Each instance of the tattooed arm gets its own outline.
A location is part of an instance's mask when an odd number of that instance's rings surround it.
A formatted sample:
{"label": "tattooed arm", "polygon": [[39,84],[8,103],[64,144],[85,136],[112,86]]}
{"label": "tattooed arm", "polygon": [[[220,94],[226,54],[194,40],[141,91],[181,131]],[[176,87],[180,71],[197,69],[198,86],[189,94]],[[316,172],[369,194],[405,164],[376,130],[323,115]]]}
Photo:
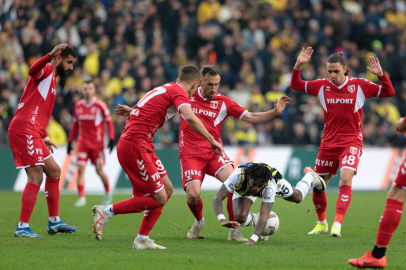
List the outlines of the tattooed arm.
{"label": "tattooed arm", "polygon": [[[273,203],[268,203],[262,202],[261,208],[260,211],[259,218],[257,222],[257,224],[255,224],[255,228],[254,235],[258,236],[259,237],[264,229],[267,222],[267,220],[272,209]],[[245,245],[252,245],[256,243],[257,242],[251,239],[247,242],[243,244]]]}
{"label": "tattooed arm", "polygon": [[220,222],[221,226],[229,228],[236,227],[240,225],[238,222],[234,221],[227,221],[223,213],[223,207],[222,202],[230,193],[229,191],[224,184],[223,184],[213,199],[213,204],[215,213]]}

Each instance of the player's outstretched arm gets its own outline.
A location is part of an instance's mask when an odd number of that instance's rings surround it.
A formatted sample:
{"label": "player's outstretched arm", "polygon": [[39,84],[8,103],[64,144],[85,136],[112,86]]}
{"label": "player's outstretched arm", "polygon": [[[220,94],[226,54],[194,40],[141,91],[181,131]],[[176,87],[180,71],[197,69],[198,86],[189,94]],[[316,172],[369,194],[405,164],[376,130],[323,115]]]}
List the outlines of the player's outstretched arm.
{"label": "player's outstretched arm", "polygon": [[59,45],[58,45],[48,54],[38,60],[29,68],[28,72],[29,76],[34,78],[37,79],[41,78],[43,73],[42,69],[44,68],[46,64],[48,64],[52,58],[60,54],[68,45],[69,44],[63,43]]}
{"label": "player's outstretched arm", "polygon": [[267,220],[272,209],[273,203],[268,203],[262,202],[259,217],[257,223],[255,224],[255,228],[253,236],[252,236],[248,242],[244,243],[244,245],[251,245],[255,244],[265,227]]}
{"label": "player's outstretched arm", "polygon": [[132,110],[133,109],[126,105],[124,105],[118,104],[118,105],[115,110],[115,113],[118,115],[125,116],[129,116]]}
{"label": "player's outstretched arm", "polygon": [[234,221],[227,221],[225,218],[223,211],[223,207],[222,203],[223,201],[230,193],[224,184],[222,184],[222,186],[213,199],[213,204],[215,213],[219,221],[221,226],[229,228],[236,227],[240,225],[238,222]]}
{"label": "player's outstretched arm", "polygon": [[310,61],[311,57],[313,53],[313,50],[310,46],[306,49],[302,48],[302,51],[297,60],[294,66],[291,79],[290,87],[294,90],[303,92],[307,92],[306,85],[306,81],[302,81],[301,76],[301,71],[302,65]]}
{"label": "player's outstretched arm", "polygon": [[375,58],[371,56],[367,60],[370,66],[366,68],[371,72],[371,73],[377,76],[382,85],[382,88],[379,94],[378,93],[379,97],[391,97],[395,95],[395,91],[393,86],[390,80],[383,71],[378,58]]}
{"label": "player's outstretched arm", "polygon": [[194,114],[190,106],[182,106],[179,110],[181,111],[179,111],[190,126],[191,128],[210,142],[211,148],[216,156],[221,155],[223,152],[222,145],[214,139],[204,126],[200,119]]}
{"label": "player's outstretched arm", "polygon": [[404,117],[401,118],[397,121],[396,130],[399,132],[405,133],[406,131],[406,118]]}
{"label": "player's outstretched arm", "polygon": [[290,98],[286,96],[282,96],[279,100],[277,98],[275,103],[274,110],[270,110],[266,112],[260,112],[256,113],[248,112],[241,118],[242,120],[251,124],[255,124],[265,122],[269,120],[282,113],[284,110],[287,104],[289,104]]}
{"label": "player's outstretched arm", "polygon": [[307,47],[306,49],[303,47],[300,55],[299,55],[295,64],[294,67],[295,70],[300,71],[302,67],[302,65],[308,63],[311,59],[311,57],[314,51],[312,48],[313,47]]}

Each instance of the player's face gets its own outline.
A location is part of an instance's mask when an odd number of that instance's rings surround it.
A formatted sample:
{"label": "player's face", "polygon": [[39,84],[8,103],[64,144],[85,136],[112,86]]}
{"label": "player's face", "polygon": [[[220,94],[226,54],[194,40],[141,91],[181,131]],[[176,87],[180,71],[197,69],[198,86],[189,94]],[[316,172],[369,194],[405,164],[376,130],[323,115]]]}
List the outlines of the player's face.
{"label": "player's face", "polygon": [[347,70],[347,66],[343,66],[338,62],[334,63],[327,63],[327,71],[331,81],[336,85],[341,85],[345,80],[345,74]]}
{"label": "player's face", "polygon": [[250,192],[253,194],[255,194],[259,193],[259,191],[265,187],[266,183],[265,181],[265,183],[260,179],[249,178],[248,183]]}
{"label": "player's face", "polygon": [[58,75],[62,77],[62,78],[66,78],[69,72],[71,72],[73,69],[73,63],[75,62],[75,58],[72,56],[70,55],[66,58],[62,58],[61,56],[62,59],[60,63],[57,67],[57,71]]}
{"label": "player's face", "polygon": [[94,83],[84,83],[83,86],[83,94],[86,100],[90,100],[93,99],[93,98],[96,93],[96,89]]}
{"label": "player's face", "polygon": [[201,85],[202,93],[202,95],[206,98],[210,99],[214,99],[216,97],[218,90],[221,78],[219,75],[212,76],[207,74],[203,77]]}

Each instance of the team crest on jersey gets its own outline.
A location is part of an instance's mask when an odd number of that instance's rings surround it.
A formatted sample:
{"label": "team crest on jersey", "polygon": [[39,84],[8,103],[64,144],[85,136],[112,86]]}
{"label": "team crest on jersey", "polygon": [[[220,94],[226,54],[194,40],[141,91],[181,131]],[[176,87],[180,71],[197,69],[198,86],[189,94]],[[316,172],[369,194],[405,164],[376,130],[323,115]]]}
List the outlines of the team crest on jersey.
{"label": "team crest on jersey", "polygon": [[348,90],[351,94],[352,93],[354,92],[356,87],[355,88],[355,84],[350,85],[348,86]]}
{"label": "team crest on jersey", "polygon": [[354,147],[350,147],[350,152],[352,155],[356,155],[358,150],[358,148]]}
{"label": "team crest on jersey", "polygon": [[211,100],[210,105],[212,109],[216,109],[218,106],[218,101],[212,101]]}

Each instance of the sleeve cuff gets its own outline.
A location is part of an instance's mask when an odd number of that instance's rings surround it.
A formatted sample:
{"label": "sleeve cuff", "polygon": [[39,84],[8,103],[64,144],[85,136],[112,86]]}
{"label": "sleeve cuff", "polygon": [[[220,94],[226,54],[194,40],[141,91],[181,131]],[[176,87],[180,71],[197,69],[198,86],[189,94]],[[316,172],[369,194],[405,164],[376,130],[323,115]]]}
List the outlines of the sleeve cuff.
{"label": "sleeve cuff", "polygon": [[192,106],[188,103],[183,103],[179,105],[177,109],[178,113],[180,109],[180,108],[184,105]]}
{"label": "sleeve cuff", "polygon": [[239,119],[240,121],[243,117],[248,111],[249,110],[246,110],[240,115]]}

